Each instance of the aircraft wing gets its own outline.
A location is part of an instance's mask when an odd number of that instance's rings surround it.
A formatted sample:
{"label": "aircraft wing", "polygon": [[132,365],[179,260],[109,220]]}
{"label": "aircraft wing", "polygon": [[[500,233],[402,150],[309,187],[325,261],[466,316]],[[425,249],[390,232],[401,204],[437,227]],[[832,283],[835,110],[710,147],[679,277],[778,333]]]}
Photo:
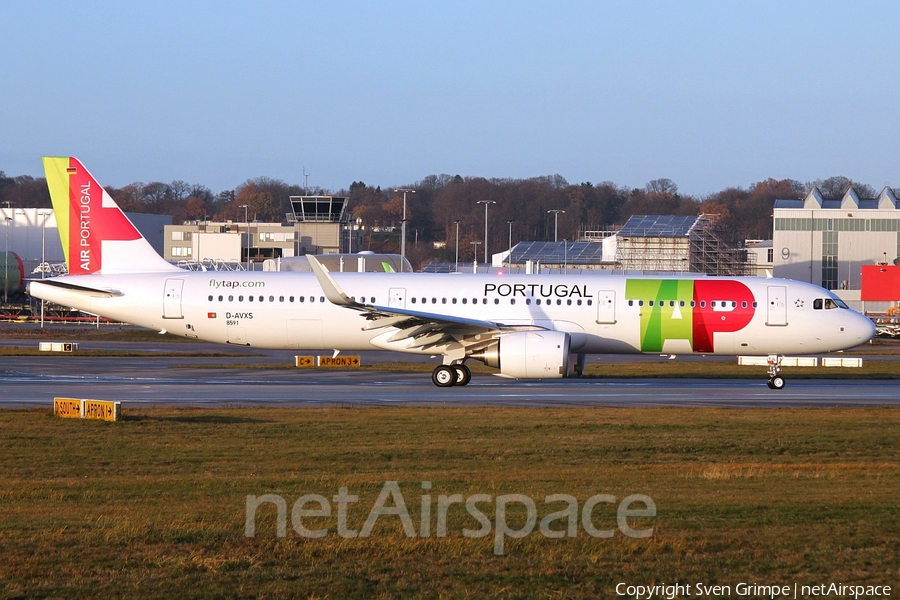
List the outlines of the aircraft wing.
{"label": "aircraft wing", "polygon": [[429,348],[449,345],[455,342],[464,347],[483,345],[490,342],[496,334],[527,330],[543,330],[543,327],[532,325],[506,325],[502,323],[377,305],[364,304],[351,299],[340,287],[327,270],[315,257],[308,255],[309,262],[328,300],[334,304],[361,312],[370,323],[364,329],[369,330],[394,327],[400,330],[386,340],[387,344],[407,339],[413,340],[406,348]]}

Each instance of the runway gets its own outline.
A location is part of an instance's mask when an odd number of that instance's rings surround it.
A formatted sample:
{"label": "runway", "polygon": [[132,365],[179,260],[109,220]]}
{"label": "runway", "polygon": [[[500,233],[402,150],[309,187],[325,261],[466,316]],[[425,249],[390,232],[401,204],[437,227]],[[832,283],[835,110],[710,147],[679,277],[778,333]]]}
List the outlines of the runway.
{"label": "runway", "polygon": [[[778,392],[767,388],[763,369],[755,379],[578,379],[531,381],[508,380],[489,375],[475,375],[469,386],[441,389],[432,385],[429,373],[401,373],[370,371],[280,370],[247,368],[251,364],[291,363],[293,352],[238,349],[213,345],[94,343],[90,347],[150,350],[161,355],[145,357],[95,357],[73,356],[3,357],[0,372],[0,408],[50,407],[54,396],[116,400],[127,406],[385,406],[404,405],[427,406],[527,406],[548,407],[601,406],[634,407],[665,406],[767,407],[900,406],[900,383],[889,381],[848,379],[819,380],[787,379],[787,386]],[[364,364],[407,359],[392,353],[364,353]],[[240,356],[218,357],[168,356],[173,352],[210,352],[236,352]],[[184,364],[205,366],[236,364],[235,368],[184,368]],[[36,346],[31,340],[18,345]]]}

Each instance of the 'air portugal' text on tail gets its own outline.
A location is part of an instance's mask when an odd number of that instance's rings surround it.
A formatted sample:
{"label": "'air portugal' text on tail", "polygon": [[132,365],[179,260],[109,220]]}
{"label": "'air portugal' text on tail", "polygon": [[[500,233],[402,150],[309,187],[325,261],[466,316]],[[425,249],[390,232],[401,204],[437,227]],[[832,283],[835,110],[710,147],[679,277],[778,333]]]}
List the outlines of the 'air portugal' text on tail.
{"label": "'air portugal' text on tail", "polygon": [[44,157],[43,162],[68,269],[71,275],[86,275],[96,273],[113,273],[169,271],[176,269],[160,257],[86,168],[75,157]]}

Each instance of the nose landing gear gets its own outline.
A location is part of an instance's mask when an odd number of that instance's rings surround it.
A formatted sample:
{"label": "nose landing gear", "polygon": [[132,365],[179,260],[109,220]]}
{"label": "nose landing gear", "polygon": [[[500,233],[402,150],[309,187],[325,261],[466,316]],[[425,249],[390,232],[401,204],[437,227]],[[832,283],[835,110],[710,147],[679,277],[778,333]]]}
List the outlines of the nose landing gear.
{"label": "nose landing gear", "polygon": [[770,389],[777,390],[783,389],[785,385],[785,379],[779,375],[781,363],[783,356],[771,355],[768,358],[768,370],[769,378],[767,382],[767,385]]}

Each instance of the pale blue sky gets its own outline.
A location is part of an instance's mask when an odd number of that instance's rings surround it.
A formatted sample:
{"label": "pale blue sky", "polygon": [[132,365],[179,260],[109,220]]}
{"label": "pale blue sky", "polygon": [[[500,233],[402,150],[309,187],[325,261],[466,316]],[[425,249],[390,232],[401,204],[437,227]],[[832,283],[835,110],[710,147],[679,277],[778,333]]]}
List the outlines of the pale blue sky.
{"label": "pale blue sky", "polygon": [[71,1],[5,2],[0,6],[0,171],[41,176],[40,155],[77,155],[104,185],[181,179],[220,191],[262,175],[302,184],[304,166],[311,184],[336,191],[356,180],[383,187],[410,184],[430,174],[521,178],[559,173],[571,183],[609,181],[632,187],[663,176],[675,181],[683,193],[700,195],[773,177],[812,180],[841,174],[876,187],[900,184],[900,2],[810,2],[676,2],[312,2]]}

